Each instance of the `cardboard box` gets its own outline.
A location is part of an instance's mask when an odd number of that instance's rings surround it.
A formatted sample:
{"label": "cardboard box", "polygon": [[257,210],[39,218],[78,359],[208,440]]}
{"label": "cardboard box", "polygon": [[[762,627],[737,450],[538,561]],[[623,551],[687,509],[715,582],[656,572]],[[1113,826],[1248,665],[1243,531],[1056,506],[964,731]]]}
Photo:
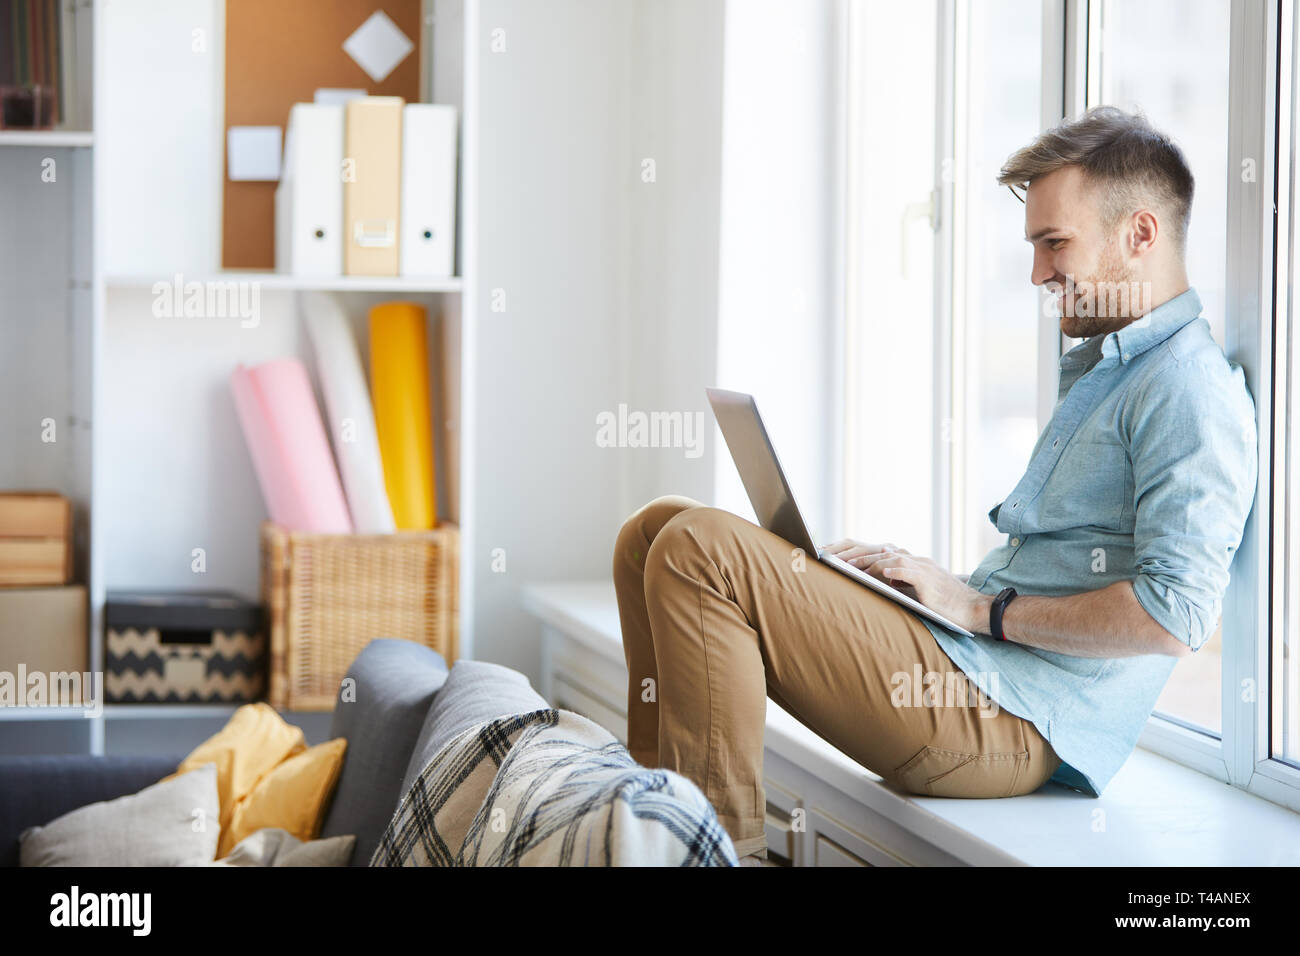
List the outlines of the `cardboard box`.
{"label": "cardboard box", "polygon": [[0,587],[26,587],[44,585],[65,585],[72,580],[72,504],[67,498],[52,492],[0,492]]}
{"label": "cardboard box", "polygon": [[[28,676],[39,673],[46,675],[76,672],[84,680],[88,665],[87,591],[84,586],[12,588],[0,590],[0,672],[6,672],[17,682],[20,670]],[[84,694],[83,698],[61,701],[79,705],[92,694]],[[27,692],[25,686],[16,686],[19,694]]]}
{"label": "cardboard box", "polygon": [[70,500],[54,492],[0,492],[0,538],[62,538],[70,535],[72,522]]}

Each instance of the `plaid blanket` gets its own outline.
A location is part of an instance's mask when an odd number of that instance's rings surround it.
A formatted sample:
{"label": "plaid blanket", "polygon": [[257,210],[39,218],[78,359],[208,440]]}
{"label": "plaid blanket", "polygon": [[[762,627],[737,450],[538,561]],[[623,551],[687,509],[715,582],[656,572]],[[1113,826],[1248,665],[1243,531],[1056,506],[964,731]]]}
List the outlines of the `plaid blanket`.
{"label": "plaid blanket", "polygon": [[736,866],[736,851],[708,801],[692,782],[670,770],[642,768],[607,730],[579,715],[565,710],[545,709],[488,721],[459,734],[433,757],[404,797],[382,837],[370,865],[381,866]]}

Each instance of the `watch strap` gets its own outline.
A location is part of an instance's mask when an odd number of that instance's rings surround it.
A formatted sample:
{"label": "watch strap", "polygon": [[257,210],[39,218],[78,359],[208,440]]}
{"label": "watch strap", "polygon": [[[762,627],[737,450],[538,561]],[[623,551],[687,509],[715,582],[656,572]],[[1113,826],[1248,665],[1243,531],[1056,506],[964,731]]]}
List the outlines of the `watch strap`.
{"label": "watch strap", "polygon": [[1001,590],[994,599],[990,607],[990,634],[996,641],[1007,641],[1003,629],[1003,616],[1006,606],[1018,595],[1014,588],[1008,587]]}

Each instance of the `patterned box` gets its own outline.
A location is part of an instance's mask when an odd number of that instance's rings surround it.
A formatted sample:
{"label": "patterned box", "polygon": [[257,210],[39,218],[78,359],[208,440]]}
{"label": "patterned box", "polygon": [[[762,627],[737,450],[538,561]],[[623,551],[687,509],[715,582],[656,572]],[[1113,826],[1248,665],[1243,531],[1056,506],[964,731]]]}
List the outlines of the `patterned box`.
{"label": "patterned box", "polygon": [[110,703],[242,703],[261,699],[265,693],[268,656],[261,607],[228,592],[190,591],[131,592],[110,591],[106,600],[105,699]]}

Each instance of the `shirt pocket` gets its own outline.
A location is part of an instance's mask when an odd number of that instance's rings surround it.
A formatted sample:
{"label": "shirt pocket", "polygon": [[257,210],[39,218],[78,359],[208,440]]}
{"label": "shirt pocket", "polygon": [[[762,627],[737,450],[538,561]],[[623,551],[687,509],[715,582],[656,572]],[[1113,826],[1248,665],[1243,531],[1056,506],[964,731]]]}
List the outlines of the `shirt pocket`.
{"label": "shirt pocket", "polygon": [[1090,526],[1121,532],[1131,532],[1134,526],[1132,465],[1126,448],[1121,443],[1101,440],[1071,441],[1045,483],[1038,501],[1038,523],[1042,531],[1057,531]]}

